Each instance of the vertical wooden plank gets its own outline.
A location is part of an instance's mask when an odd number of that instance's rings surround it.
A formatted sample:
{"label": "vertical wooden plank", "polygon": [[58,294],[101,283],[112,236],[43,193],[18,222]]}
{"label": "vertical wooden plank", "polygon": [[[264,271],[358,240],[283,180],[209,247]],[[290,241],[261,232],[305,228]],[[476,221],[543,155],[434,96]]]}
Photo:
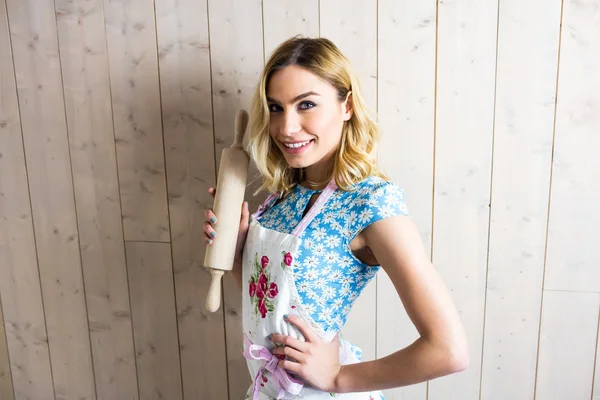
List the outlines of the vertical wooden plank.
{"label": "vertical wooden plank", "polygon": [[[263,65],[262,2],[258,0],[250,0],[239,2],[209,0],[209,34],[211,46],[212,80],[216,165],[219,166],[222,149],[231,145],[233,138],[235,114],[240,107],[249,111],[252,97]],[[241,291],[228,273],[223,281],[223,303],[225,318],[229,388],[229,400],[243,399],[251,381],[242,347]],[[264,193],[257,197],[253,196],[260,179],[256,173],[256,168],[251,164],[246,191],[246,198],[253,213],[265,197]]]}
{"label": "vertical wooden plank", "polygon": [[14,392],[10,367],[10,362],[6,337],[4,318],[2,310],[2,304],[0,300],[0,399],[7,400],[14,400]]}
{"label": "vertical wooden plank", "polygon": [[600,294],[586,292],[544,291],[541,321],[539,355],[535,399],[590,399],[592,394],[593,373],[598,324],[598,313],[600,309]]}
{"label": "vertical wooden plank", "polygon": [[598,326],[598,330],[596,336],[596,346],[595,367],[594,369],[595,371],[593,386],[592,400],[600,400],[600,312],[599,310]]}
{"label": "vertical wooden plank", "polygon": [[170,239],[166,190],[162,127],[157,59],[157,49],[153,0],[128,1],[124,0],[104,0],[107,39],[109,59],[116,144],[125,241],[136,240],[168,242]]}
{"label": "vertical wooden plank", "polygon": [[[435,0],[423,2],[380,0],[378,12],[378,99],[379,121],[382,137],[379,153],[379,164],[395,183],[405,190],[410,215],[417,225],[427,251],[431,248],[434,128],[436,33],[436,4]],[[382,357],[407,346],[419,337],[418,333],[406,313],[394,286],[385,273],[378,275],[377,298],[377,356]],[[386,399],[393,400],[397,399],[414,400],[426,398],[426,383],[385,391]]]}
{"label": "vertical wooden plank", "polygon": [[488,238],[494,105],[494,91],[498,1],[481,2],[472,0],[463,2],[441,1],[438,7],[438,38],[436,142],[434,194],[433,261],[452,294],[458,308],[468,336],[471,365],[466,371],[430,382],[428,398],[432,400],[441,399],[479,399]]}
{"label": "vertical wooden plank", "polygon": [[37,1],[8,0],[7,5],[11,31],[20,110],[31,197],[33,221],[46,319],[56,398],[95,399],[95,392],[86,307],[84,294],[68,140],[62,86],[54,4],[53,0]]}
{"label": "vertical wooden plank", "polygon": [[376,116],[377,110],[377,7],[376,2],[367,2],[356,0],[320,0],[320,18],[320,36],[332,40],[349,59],[356,70],[361,81],[362,94],[365,99],[367,105]]}
{"label": "vertical wooden plank", "polygon": [[282,42],[293,36],[300,34],[307,37],[319,37],[319,4],[318,0],[311,0],[299,2],[294,0],[263,0],[264,45],[265,60],[267,60],[272,51]]}
{"label": "vertical wooden plank", "polygon": [[600,124],[600,66],[600,25],[598,21],[598,0],[565,0],[564,5],[561,41],[561,53],[559,70],[554,162],[552,180],[545,289],[592,291],[600,292],[600,256],[596,249],[598,242],[596,228],[600,223],[600,156],[600,136],[597,131]]}
{"label": "vertical wooden plank", "polygon": [[212,206],[212,198],[206,190],[215,183],[210,63],[207,10],[206,1],[188,0],[158,0],[156,4],[162,107],[166,160],[175,285],[184,399],[226,399],[228,395],[226,355],[223,310],[213,313],[206,312],[205,301],[210,279],[202,268],[205,247],[202,243],[204,216],[203,210]]}
{"label": "vertical wooden plank", "polygon": [[[131,300],[132,320],[134,331],[140,399],[164,399],[175,400],[183,398],[182,392],[176,316],[170,246],[169,243],[125,242]],[[199,375],[205,371],[197,371]]]}
{"label": "vertical wooden plank", "polygon": [[0,56],[0,221],[0,292],[4,313],[4,324],[8,349],[10,355],[12,379],[15,398],[22,399],[55,398],[50,363],[48,343],[32,221],[31,209],[15,77],[6,6],[5,2],[0,7]]}
{"label": "vertical wooden plank", "polygon": [[138,394],[128,287],[123,238],[110,93],[110,86],[102,0],[56,0],[56,10],[67,120],[71,148],[72,166],[88,312],[97,393],[98,399],[138,399]]}
{"label": "vertical wooden plank", "polygon": [[561,0],[525,2],[507,0],[500,3],[494,146],[494,156],[491,219],[481,392],[482,399],[533,399],[544,261],[552,149],[561,5]]}
{"label": "vertical wooden plank", "polygon": [[[350,60],[358,74],[361,82],[361,91],[366,103],[375,117],[377,113],[377,2],[367,2],[356,0],[349,1],[337,0],[320,0],[320,35],[333,41]],[[345,337],[363,350],[363,360],[373,360],[376,356],[376,315],[377,301],[376,296],[377,278],[370,282],[354,305],[343,331]]]}

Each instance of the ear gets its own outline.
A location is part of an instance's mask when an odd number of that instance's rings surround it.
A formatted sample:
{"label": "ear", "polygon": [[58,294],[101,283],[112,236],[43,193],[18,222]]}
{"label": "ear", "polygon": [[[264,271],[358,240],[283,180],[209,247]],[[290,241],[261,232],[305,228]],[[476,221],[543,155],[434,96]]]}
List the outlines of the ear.
{"label": "ear", "polygon": [[353,114],[353,110],[352,93],[353,92],[349,91],[346,97],[346,98],[342,104],[343,120],[343,121],[347,121],[350,120]]}

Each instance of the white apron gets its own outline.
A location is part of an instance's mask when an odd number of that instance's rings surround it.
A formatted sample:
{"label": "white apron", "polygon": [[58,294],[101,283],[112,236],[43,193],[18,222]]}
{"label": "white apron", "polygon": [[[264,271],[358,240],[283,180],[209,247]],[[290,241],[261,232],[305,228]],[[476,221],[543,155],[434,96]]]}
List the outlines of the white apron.
{"label": "white apron", "polygon": [[[294,261],[301,244],[299,236],[320,211],[337,188],[333,180],[321,194],[306,215],[290,235],[262,227],[258,221],[275,195],[271,195],[251,218],[243,256],[243,286],[242,290],[244,353],[253,382],[247,393],[247,399],[258,400],[283,399],[325,399],[362,400],[383,399],[381,392],[365,393],[339,394],[327,393],[309,386],[299,378],[278,367],[279,358],[271,352],[276,345],[266,338],[271,334],[276,333],[290,336],[305,341],[304,337],[298,329],[284,320],[284,315],[297,315],[303,318],[317,333],[323,340],[330,341],[334,338],[336,332],[325,332],[316,324],[302,305],[294,281]],[[340,364],[356,363],[360,361],[348,342],[340,338]]]}

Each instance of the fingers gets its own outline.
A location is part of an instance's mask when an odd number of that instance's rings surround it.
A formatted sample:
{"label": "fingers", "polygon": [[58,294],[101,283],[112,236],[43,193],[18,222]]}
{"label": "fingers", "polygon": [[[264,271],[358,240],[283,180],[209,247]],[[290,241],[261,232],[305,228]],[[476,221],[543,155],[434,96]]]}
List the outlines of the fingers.
{"label": "fingers", "polygon": [[210,224],[215,224],[217,221],[217,219],[215,215],[211,209],[207,209],[206,211],[205,209],[205,216],[207,220]]}
{"label": "fingers", "polygon": [[205,232],[204,238],[205,244],[211,245],[216,236],[216,232],[211,225],[217,222],[216,217],[210,208],[205,211],[205,216],[207,220],[204,224],[204,234]]}
{"label": "fingers", "polygon": [[284,346],[286,347],[277,347],[273,350],[273,354],[280,356],[279,358],[283,360],[285,355],[286,356],[300,363],[305,362],[306,358],[304,354],[293,348],[288,346]]}
{"label": "fingers", "polygon": [[216,189],[212,187],[211,186],[208,190],[212,197],[214,198],[216,193]]}
{"label": "fingers", "polygon": [[216,232],[213,228],[211,224],[209,222],[205,222],[204,225],[204,239],[205,243],[210,245],[215,238],[216,236]]}
{"label": "fingers", "polygon": [[314,342],[320,340],[320,338],[312,328],[300,317],[296,315],[291,315],[287,316],[284,316],[284,319],[293,325],[300,330],[307,342]]}
{"label": "fingers", "polygon": [[301,352],[305,352],[309,349],[309,345],[306,342],[299,340],[287,335],[275,334],[271,334],[270,340],[275,343],[279,343],[291,348],[297,351]]}
{"label": "fingers", "polygon": [[302,375],[302,365],[299,363],[287,360],[283,360],[279,362],[279,366],[285,370],[286,370],[297,375]]}

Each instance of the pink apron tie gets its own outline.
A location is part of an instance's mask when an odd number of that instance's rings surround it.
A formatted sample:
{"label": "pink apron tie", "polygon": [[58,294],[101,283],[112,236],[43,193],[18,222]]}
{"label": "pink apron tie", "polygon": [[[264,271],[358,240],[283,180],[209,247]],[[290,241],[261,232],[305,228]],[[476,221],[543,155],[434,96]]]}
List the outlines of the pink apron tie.
{"label": "pink apron tie", "polygon": [[249,360],[263,360],[267,363],[259,369],[254,380],[253,387],[253,400],[258,400],[263,370],[269,371],[275,379],[273,383],[279,391],[276,399],[282,399],[285,394],[298,395],[303,387],[302,381],[294,378],[285,370],[278,366],[280,360],[277,355],[271,353],[266,347],[254,344],[244,335],[244,339],[247,349],[243,353],[244,357]]}

